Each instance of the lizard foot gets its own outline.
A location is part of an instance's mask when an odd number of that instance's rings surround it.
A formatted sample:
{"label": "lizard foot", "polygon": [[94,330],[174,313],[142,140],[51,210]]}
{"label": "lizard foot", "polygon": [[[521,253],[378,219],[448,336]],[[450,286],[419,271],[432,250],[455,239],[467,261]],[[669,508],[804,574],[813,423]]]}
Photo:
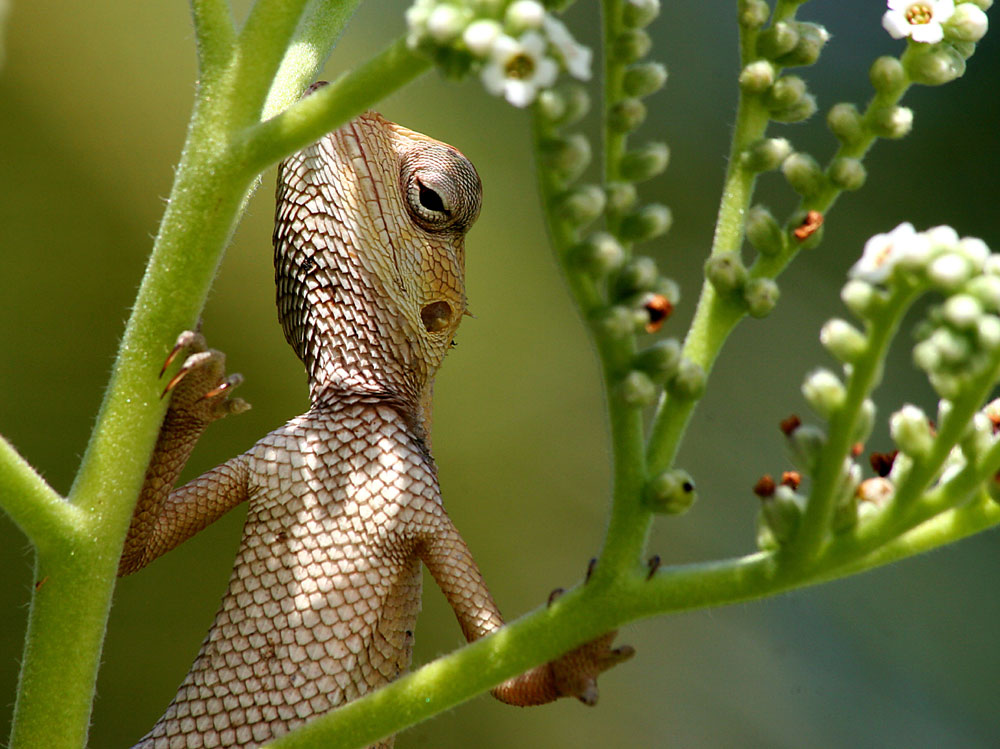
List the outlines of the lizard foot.
{"label": "lizard foot", "polygon": [[549,663],[555,688],[560,696],[572,696],[591,707],[598,702],[597,678],[599,674],[633,657],[636,652],[633,647],[627,645],[611,648],[618,631],[612,631],[565,654],[561,657]]}
{"label": "lizard foot", "polygon": [[250,404],[240,398],[228,398],[228,392],[242,383],[242,375],[236,374],[225,375],[225,356],[222,352],[208,348],[204,337],[200,332],[184,331],[179,336],[174,347],[168,355],[160,372],[160,377],[182,351],[187,354],[180,368],[165,386],[161,398],[171,393],[170,414],[174,417],[182,417],[206,424],[230,414],[242,413],[250,408]]}

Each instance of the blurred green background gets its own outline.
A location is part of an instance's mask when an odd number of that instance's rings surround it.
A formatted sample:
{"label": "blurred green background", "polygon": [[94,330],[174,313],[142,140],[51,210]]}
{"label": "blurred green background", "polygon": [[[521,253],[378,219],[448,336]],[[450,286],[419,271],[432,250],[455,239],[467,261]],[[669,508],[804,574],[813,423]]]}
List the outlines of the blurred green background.
{"label": "blurred green background", "polygon": [[[1000,676],[999,536],[988,533],[954,547],[862,576],[760,602],[637,622],[620,633],[639,650],[635,660],[603,677],[601,703],[593,711],[571,702],[518,711],[482,697],[401,736],[399,748],[423,747],[908,746],[1000,746],[996,689]],[[0,81],[0,428],[59,491],[67,491],[86,440],[170,185],[185,129],[196,71],[187,3],[15,2],[6,32],[6,59]],[[542,602],[553,587],[576,582],[602,540],[608,484],[607,450],[596,365],[545,245],[533,188],[526,115],[485,94],[478,82],[448,83],[431,73],[381,104],[385,116],[459,146],[477,165],[486,187],[483,215],[467,242],[468,290],[472,310],[437,384],[434,444],[445,500],[506,614],[512,618]],[[649,547],[667,563],[741,554],[753,550],[754,479],[787,466],[776,422],[791,411],[806,411],[797,390],[806,371],[827,360],[816,339],[822,321],[844,312],[836,294],[866,237],[911,219],[920,228],[947,222],[1000,248],[996,201],[1000,183],[998,43],[988,35],[963,79],[940,89],[915,89],[904,102],[916,110],[914,133],[900,142],[880,142],[867,162],[871,176],[861,193],[845,195],[828,218],[826,240],[782,277],[782,303],[766,322],[747,321],[730,340],[679,460],[697,479],[701,500],[686,517],[658,520]],[[642,136],[665,138],[673,148],[671,169],[642,192],[672,206],[676,226],[649,250],[684,289],[684,302],[664,333],[679,336],[690,316],[711,235],[734,109],[737,65],[733,0],[697,3],[668,3],[653,28],[655,56],[672,70],[667,89],[653,98]],[[243,511],[238,511],[118,587],[103,659],[90,746],[125,747],[152,725],[175,691],[212,620],[240,534]],[[241,451],[307,406],[303,369],[282,339],[273,308],[271,253],[273,172],[266,175],[225,259],[204,315],[204,331],[247,379],[240,393],[255,409],[213,427],[188,467],[188,478]],[[864,103],[870,92],[865,68],[875,56],[902,50],[879,26],[884,4],[870,0],[806,4],[800,16],[825,23],[833,36],[819,65],[806,73],[823,111],[841,99]],[[30,549],[16,527],[0,515],[0,735],[6,735],[32,577]],[[404,2],[363,5],[329,64],[327,78],[366,58],[402,31]],[[428,579],[417,639],[418,664],[456,647],[462,638],[445,601]],[[879,398],[882,418],[906,400],[933,408],[931,392],[910,363],[906,337],[897,344]],[[819,115],[805,125],[774,128],[824,161],[834,144]],[[597,15],[591,3],[577,3],[568,20],[583,41],[596,45]],[[781,216],[794,204],[790,190],[769,174],[760,193]],[[869,447],[889,449],[884,427]]]}

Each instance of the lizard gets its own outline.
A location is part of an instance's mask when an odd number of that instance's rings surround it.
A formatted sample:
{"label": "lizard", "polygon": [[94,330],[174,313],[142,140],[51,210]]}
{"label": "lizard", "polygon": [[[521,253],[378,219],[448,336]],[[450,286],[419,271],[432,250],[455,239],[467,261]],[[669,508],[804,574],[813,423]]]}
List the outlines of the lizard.
{"label": "lizard", "polygon": [[[177,489],[171,489],[200,436],[211,422],[250,407],[231,392],[243,379],[225,371],[225,355],[209,348],[200,332],[184,331],[167,357],[160,375],[183,353],[183,362],[164,390],[170,400],[123,547],[118,575],[132,574],[246,500],[249,509],[228,589],[197,657],[165,713],[136,748],[257,746],[395,679],[409,667],[421,591],[420,564],[425,564],[451,605],[469,642],[499,629],[504,621],[468,548],[443,507],[430,446],[432,380],[465,313],[464,236],[479,214],[482,188],[475,167],[459,150],[367,112],[279,164],[273,241],[278,316],[286,338],[306,367],[311,407],[262,439],[255,446]],[[596,675],[633,655],[631,646],[612,648],[612,632],[499,685],[491,693],[501,701],[525,707],[572,695],[589,705],[597,701]],[[392,748],[394,736],[372,746]]]}

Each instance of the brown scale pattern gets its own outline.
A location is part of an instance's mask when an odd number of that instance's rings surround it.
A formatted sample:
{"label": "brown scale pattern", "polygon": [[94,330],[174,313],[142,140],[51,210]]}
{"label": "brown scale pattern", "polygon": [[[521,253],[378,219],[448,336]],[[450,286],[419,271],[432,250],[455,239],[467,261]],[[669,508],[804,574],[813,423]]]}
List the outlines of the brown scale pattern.
{"label": "brown scale pattern", "polygon": [[[274,239],[277,306],[286,338],[306,365],[313,407],[242,454],[178,489],[170,491],[199,436],[212,421],[249,406],[227,395],[239,376],[225,377],[223,354],[207,350],[200,334],[182,333],[176,349],[190,354],[171,383],[171,401],[125,543],[119,572],[132,573],[246,500],[249,512],[227,593],[196,660],[163,717],[137,745],[143,749],[183,749],[256,746],[396,678],[410,664],[414,624],[420,605],[420,563],[424,562],[449,601],[468,640],[481,637],[502,626],[502,618],[467,547],[443,509],[429,445],[431,383],[465,311],[463,236],[479,212],[480,185],[473,167],[457,150],[368,113],[286,160],[279,171]],[[596,675],[628,654],[609,650],[610,635],[498,686],[493,695],[511,704],[536,704],[569,694],[592,703]],[[423,211],[423,194],[431,187],[448,207],[446,212]],[[424,326],[421,312],[428,305],[448,311],[442,325]],[[391,747],[391,737],[376,746]]]}

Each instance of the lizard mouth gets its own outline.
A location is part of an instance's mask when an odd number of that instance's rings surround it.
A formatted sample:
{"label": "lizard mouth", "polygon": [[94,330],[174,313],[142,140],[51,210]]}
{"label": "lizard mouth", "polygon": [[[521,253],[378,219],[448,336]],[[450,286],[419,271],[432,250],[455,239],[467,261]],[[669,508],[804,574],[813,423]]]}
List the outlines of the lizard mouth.
{"label": "lizard mouth", "polygon": [[425,328],[428,333],[437,333],[445,330],[450,326],[453,316],[453,311],[451,305],[444,301],[436,301],[424,306],[421,310],[421,319]]}

